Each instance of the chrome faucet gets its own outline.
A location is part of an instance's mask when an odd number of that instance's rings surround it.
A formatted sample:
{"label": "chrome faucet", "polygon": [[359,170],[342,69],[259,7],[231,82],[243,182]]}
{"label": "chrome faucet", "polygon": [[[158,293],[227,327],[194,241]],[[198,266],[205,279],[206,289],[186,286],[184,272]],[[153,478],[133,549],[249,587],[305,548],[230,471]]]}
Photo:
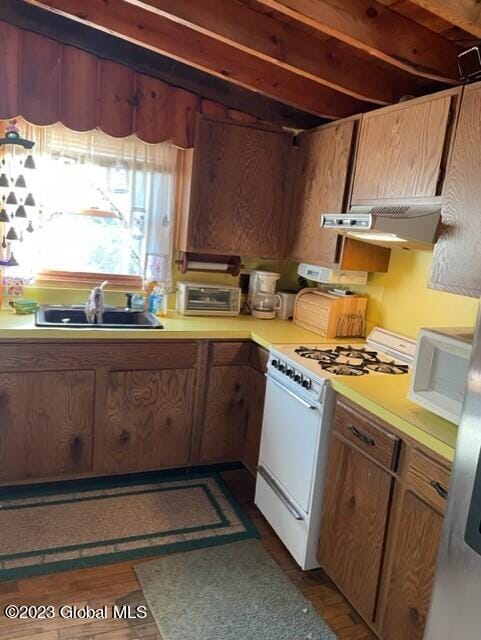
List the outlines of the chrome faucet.
{"label": "chrome faucet", "polygon": [[89,295],[89,297],[85,306],[85,313],[87,321],[91,324],[102,324],[104,308],[104,288],[108,283],[108,281],[104,281],[101,285],[93,288]]}

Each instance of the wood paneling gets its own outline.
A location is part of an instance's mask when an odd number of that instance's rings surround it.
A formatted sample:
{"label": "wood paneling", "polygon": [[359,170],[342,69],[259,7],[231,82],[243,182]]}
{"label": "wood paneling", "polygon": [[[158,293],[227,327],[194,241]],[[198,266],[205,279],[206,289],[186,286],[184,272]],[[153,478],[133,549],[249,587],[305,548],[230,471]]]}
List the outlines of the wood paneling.
{"label": "wood paneling", "polygon": [[189,148],[193,146],[194,140],[195,118],[200,105],[200,101],[198,96],[190,92],[177,88],[171,88],[170,119],[170,138],[172,143],[181,148]]}
{"label": "wood paneling", "polygon": [[410,463],[407,479],[409,487],[422,498],[425,500],[440,513],[444,514],[446,506],[450,477],[450,472],[445,468],[435,462],[417,450],[412,451]]}
{"label": "wood paneling", "polygon": [[250,342],[212,342],[210,348],[210,356],[212,364],[246,364],[249,362],[250,354]]}
{"label": "wood paneling", "polygon": [[4,22],[0,22],[0,67],[2,71],[0,75],[0,113],[4,119],[15,117],[19,114],[18,101],[19,89],[18,85],[19,67],[19,31],[15,27]]}
{"label": "wood paneling", "polygon": [[339,268],[347,270],[356,270],[372,272],[388,272],[391,250],[385,247],[377,246],[350,238],[345,237],[342,244]]}
{"label": "wood paneling", "polygon": [[242,365],[232,365],[230,366],[214,366],[210,368],[207,384],[205,412],[200,457],[200,462],[211,462],[235,460],[240,460],[243,451],[249,395],[249,379],[250,367]]}
{"label": "wood paneling", "polygon": [[251,367],[249,373],[249,400],[244,448],[242,456],[242,461],[253,474],[255,474],[259,458],[260,443],[261,437],[264,406],[265,399],[266,381],[265,375],[256,370]]}
{"label": "wood paneling", "polygon": [[171,91],[169,86],[160,80],[144,74],[136,74],[136,80],[137,84],[136,93],[138,104],[135,115],[135,130],[139,138],[144,141],[150,143],[154,143],[168,139],[170,135],[170,124],[169,119],[171,111],[170,106]]}
{"label": "wood paneling", "polygon": [[131,134],[133,130],[133,124],[135,85],[135,73],[127,67],[104,59],[100,64],[99,99],[99,126],[106,134],[116,137],[125,137]]}
{"label": "wood paneling", "polygon": [[322,567],[360,614],[369,622],[373,621],[377,590],[381,569],[386,530],[388,520],[393,480],[389,473],[383,470],[361,453],[334,436],[331,441],[328,465],[326,474],[327,482],[325,491],[320,540],[319,559]]}
{"label": "wood paneling", "polygon": [[481,82],[465,87],[459,115],[459,119],[445,182],[442,216],[443,224],[443,231],[435,247],[429,286],[433,288],[469,296],[477,297],[481,295],[481,232],[480,217],[481,183],[479,178],[481,169],[481,129],[479,117],[481,110]]}
{"label": "wood paneling", "polygon": [[411,0],[428,11],[443,18],[448,22],[457,25],[467,32],[472,34],[478,38],[481,38],[481,19],[477,0]]}
{"label": "wood paneling", "polygon": [[344,405],[338,401],[334,419],[334,430],[348,441],[388,469],[396,469],[400,445],[400,441],[398,437],[376,425],[371,418],[367,418]]}
{"label": "wood paneling", "polygon": [[294,193],[290,209],[292,222],[291,229],[292,244],[288,254],[294,259],[304,262],[316,264],[335,264],[338,259],[338,235],[320,229],[320,214],[325,213],[342,212],[348,187],[348,171],[354,142],[355,120],[325,126],[299,135],[296,140],[296,173],[294,183]]}
{"label": "wood paneling", "polygon": [[382,640],[422,640],[430,602],[442,529],[442,517],[412,493],[408,491],[404,496],[398,533],[395,543],[395,549],[388,595],[388,602],[384,612],[381,630]]}
{"label": "wood paneling", "polygon": [[162,371],[122,371],[109,373],[106,407],[106,420],[103,429],[101,449],[95,453],[95,469],[101,472],[118,472],[137,471],[183,465],[188,462],[190,450],[192,417],[192,405],[195,373],[191,369],[171,369]]}
{"label": "wood paneling", "polygon": [[23,30],[20,34],[20,43],[19,92],[18,107],[21,115],[28,121],[37,125],[47,125],[52,124],[60,120],[59,98],[60,58],[61,47],[57,42]]}
{"label": "wood paneling", "polygon": [[61,119],[64,125],[71,129],[78,131],[91,131],[97,126],[97,107],[98,75],[97,59],[90,54],[74,47],[63,46],[61,51],[60,106]]}
{"label": "wood paneling", "polygon": [[184,224],[187,228],[187,245],[177,246],[180,250],[270,257],[278,257],[283,249],[284,225],[284,185],[286,177],[291,138],[290,134],[255,125],[241,124],[213,120],[201,117],[197,126],[190,206],[189,212],[184,212]]}
{"label": "wood paneling", "polygon": [[437,187],[444,149],[452,97],[448,92],[436,96],[379,110],[372,114],[365,114],[362,119],[352,198],[352,202],[364,200],[412,198],[431,197],[437,195]]}
{"label": "wood paneling", "polygon": [[95,376],[93,371],[57,371],[32,373],[0,373],[0,481],[32,479],[91,471],[94,391]]}
{"label": "wood paneling", "polygon": [[201,102],[201,112],[202,114],[216,118],[220,118],[222,119],[227,117],[227,110],[226,106],[218,102],[210,100],[203,99]]}
{"label": "wood paneling", "polygon": [[429,78],[452,82],[458,78],[456,59],[459,49],[456,45],[388,8],[369,0],[335,0],[312,2],[312,0],[256,0],[261,4],[308,26],[316,31],[339,40],[389,64],[414,74]]}

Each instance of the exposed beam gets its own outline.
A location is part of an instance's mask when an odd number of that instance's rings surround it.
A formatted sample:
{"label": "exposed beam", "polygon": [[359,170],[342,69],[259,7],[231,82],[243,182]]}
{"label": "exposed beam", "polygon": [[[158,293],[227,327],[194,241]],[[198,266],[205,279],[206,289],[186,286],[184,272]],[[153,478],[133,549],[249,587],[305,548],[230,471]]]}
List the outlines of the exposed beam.
{"label": "exposed beam", "polygon": [[269,62],[321,84],[356,98],[381,104],[394,103],[407,94],[419,94],[421,88],[412,76],[401,72],[394,75],[376,62],[356,55],[356,51],[351,49],[350,55],[346,55],[346,47],[334,40],[322,41],[294,24],[286,24],[234,1],[218,0],[203,0],[197,3],[190,0],[125,0],[131,4],[155,13]]}
{"label": "exposed beam", "polygon": [[469,33],[481,39],[481,3],[477,0],[411,0],[418,5],[451,23],[456,25]]}
{"label": "exposed beam", "polygon": [[286,15],[350,45],[367,52],[373,56],[410,73],[446,83],[455,84],[458,78],[457,55],[460,50],[456,44],[384,6],[372,0],[256,0],[259,4]]}
{"label": "exposed beam", "polygon": [[144,11],[121,0],[26,0],[31,3],[136,43],[207,72],[286,103],[326,118],[339,118],[372,108],[370,104],[355,99],[285,70],[280,70],[265,61],[176,23],[148,11]]}
{"label": "exposed beam", "polygon": [[247,113],[267,122],[298,129],[308,129],[323,123],[323,119],[285,104],[253,92],[201,71],[167,57],[61,16],[27,4],[22,0],[0,0],[0,20],[14,25],[22,29],[32,31],[86,51],[100,58],[111,60],[128,66],[139,72],[159,79],[171,85],[193,92],[206,99],[221,103],[227,107]]}

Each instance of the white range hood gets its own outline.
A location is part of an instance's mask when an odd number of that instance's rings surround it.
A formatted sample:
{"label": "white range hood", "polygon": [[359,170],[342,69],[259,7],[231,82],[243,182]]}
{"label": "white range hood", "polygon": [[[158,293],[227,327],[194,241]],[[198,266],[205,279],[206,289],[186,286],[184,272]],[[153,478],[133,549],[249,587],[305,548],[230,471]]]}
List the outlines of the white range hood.
{"label": "white range hood", "polygon": [[430,202],[392,203],[366,203],[352,205],[349,212],[344,214],[322,214],[321,219],[321,227],[345,236],[366,242],[391,248],[400,247],[431,251],[436,240],[441,217],[441,199],[437,198]]}

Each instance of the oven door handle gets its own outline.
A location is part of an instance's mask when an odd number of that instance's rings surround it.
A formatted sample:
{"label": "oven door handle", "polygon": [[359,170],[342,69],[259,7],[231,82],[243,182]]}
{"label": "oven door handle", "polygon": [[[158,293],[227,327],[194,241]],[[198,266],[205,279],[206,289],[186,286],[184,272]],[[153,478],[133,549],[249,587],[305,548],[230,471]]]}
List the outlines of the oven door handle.
{"label": "oven door handle", "polygon": [[285,494],[274,479],[266,469],[261,465],[257,465],[257,471],[267,484],[281,501],[285,506],[289,512],[293,515],[296,520],[300,521],[304,520],[304,517],[292,502]]}
{"label": "oven door handle", "polygon": [[319,410],[319,407],[308,402],[298,396],[293,392],[285,386],[267,374],[265,374],[268,380],[272,382],[279,387],[290,396],[301,404],[305,407],[311,410],[315,410],[315,411]]}

